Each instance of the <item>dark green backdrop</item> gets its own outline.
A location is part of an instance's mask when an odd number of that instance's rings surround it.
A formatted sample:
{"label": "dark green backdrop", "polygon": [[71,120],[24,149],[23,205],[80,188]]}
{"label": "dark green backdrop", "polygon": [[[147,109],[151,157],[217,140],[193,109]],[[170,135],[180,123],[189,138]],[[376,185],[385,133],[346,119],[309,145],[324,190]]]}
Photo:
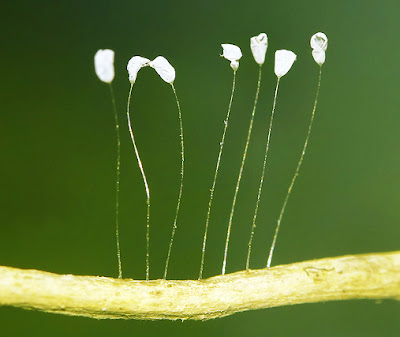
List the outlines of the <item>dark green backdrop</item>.
{"label": "dark green backdrop", "polygon": [[[398,1],[151,1],[103,1],[1,1],[0,177],[0,264],[24,268],[34,268],[60,273],[117,276],[114,229],[115,139],[112,110],[107,86],[98,81],[93,71],[93,55],[100,47],[116,50],[116,78],[114,84],[122,127],[121,220],[122,257],[125,277],[144,278],[145,221],[145,194],[126,126],[125,107],[129,86],[125,69],[128,59],[135,54],[152,58],[161,54],[170,60],[177,72],[175,84],[182,104],[187,155],[185,188],[181,215],[168,276],[180,279],[197,278],[208,195],[230,92],[232,72],[227,61],[219,57],[221,43],[233,43],[242,47],[243,54],[237,80],[237,87],[211,222],[205,272],[206,277],[220,273],[227,221],[256,87],[257,68],[249,49],[249,37],[266,31],[270,41],[253,136],[234,221],[228,263],[228,272],[244,269],[246,249],[265,143],[265,133],[276,79],[273,73],[273,54],[276,49],[292,49],[299,58],[281,83],[271,145],[269,166],[254,245],[252,268],[264,267],[276,219],[303,144],[315,93],[318,68],[310,56],[309,37],[320,30],[328,35],[329,43],[314,131],[302,171],[287,209],[277,246],[274,264],[353,253],[399,250],[400,122],[399,107],[400,59]],[[400,307],[396,302],[353,301],[349,302],[303,305],[244,313],[208,322],[98,321],[0,307],[0,336],[316,336],[398,336]],[[139,75],[134,94],[133,117],[137,140],[152,191],[151,278],[161,278],[175,207],[179,177],[179,147],[177,114],[171,88],[149,69],[143,69]]]}

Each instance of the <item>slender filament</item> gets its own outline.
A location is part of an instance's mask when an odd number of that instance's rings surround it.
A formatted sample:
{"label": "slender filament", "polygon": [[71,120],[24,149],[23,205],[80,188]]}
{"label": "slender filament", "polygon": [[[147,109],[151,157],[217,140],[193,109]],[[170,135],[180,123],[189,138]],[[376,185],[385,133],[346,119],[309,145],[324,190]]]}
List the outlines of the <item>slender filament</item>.
{"label": "slender filament", "polygon": [[322,66],[319,70],[319,75],[317,89],[313,108],[310,121],[306,138],[300,158],[294,175],[289,186],[282,208],[278,219],[272,244],[270,250],[267,262],[267,267],[270,268],[276,242],[281,223],[285,210],[286,206],[294,185],[296,179],[299,174],[300,168],[302,164],[309,140],[310,135],[315,115],[320,88],[322,71]]}
{"label": "slender filament", "polygon": [[115,216],[116,224],[116,241],[117,247],[118,273],[118,278],[122,278],[122,268],[120,248],[119,225],[119,201],[120,179],[120,159],[121,155],[120,130],[119,122],[116,105],[114,92],[111,82],[109,86],[111,96],[114,113],[115,124],[117,143],[117,151],[116,174],[116,209],[115,207],[116,212]]}
{"label": "slender filament", "polygon": [[127,117],[129,130],[132,142],[138,163],[142,176],[144,183],[147,198],[146,203],[147,207],[146,224],[146,281],[150,280],[149,279],[149,274],[150,270],[149,259],[150,253],[149,255],[150,241],[150,192],[148,184],[141,160],[139,154],[132,129],[130,115],[130,104],[133,86],[133,84],[131,84],[129,92],[127,108]]}
{"label": "slender filament", "polygon": [[264,158],[261,177],[259,185],[257,199],[253,219],[251,230],[251,233],[248,245],[248,251],[246,263],[246,270],[250,269],[249,268],[251,252],[253,239],[256,227],[256,223],[258,212],[263,186],[265,175],[267,160],[268,156],[270,139],[271,135],[274,116],[276,105],[278,91],[280,79],[280,77],[278,77],[276,86],[275,91],[272,110],[270,118],[267,140]]}
{"label": "slender filament", "polygon": [[212,186],[210,190],[210,197],[208,205],[207,215],[206,219],[202,250],[201,262],[198,280],[202,279],[204,266],[205,254],[207,238],[210,217],[214,194],[221,159],[224,145],[225,138],[227,130],[232,103],[235,90],[236,76],[236,71],[234,71],[233,76],[232,89],[230,98],[226,117],[224,121],[224,128],[222,136],[220,143],[220,149],[218,155],[216,166],[214,174]]}
{"label": "slender filament", "polygon": [[232,223],[236,202],[241,180],[248,149],[251,136],[254,119],[259,93],[261,81],[262,69],[260,65],[255,99],[252,113],[248,131],[247,139],[244,150],[240,169],[236,186],[230,215],[229,220],[226,239],[224,253],[224,257],[222,267],[222,275],[225,275],[228,248]]}
{"label": "slender filament", "polygon": [[182,196],[183,191],[184,173],[184,163],[185,159],[184,152],[184,141],[183,126],[182,115],[179,100],[174,86],[172,82],[171,86],[175,97],[178,111],[179,124],[180,130],[180,135],[181,157],[181,168],[180,175],[181,175],[179,192],[174,221],[168,251],[165,267],[163,279],[167,278],[168,269],[172,247],[177,227],[177,222]]}

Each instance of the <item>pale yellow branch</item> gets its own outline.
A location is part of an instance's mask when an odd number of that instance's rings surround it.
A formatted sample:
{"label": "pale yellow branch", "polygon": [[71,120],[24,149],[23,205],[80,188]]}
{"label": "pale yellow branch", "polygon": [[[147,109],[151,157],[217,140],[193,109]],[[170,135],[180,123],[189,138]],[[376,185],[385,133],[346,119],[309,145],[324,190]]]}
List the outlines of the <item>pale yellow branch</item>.
{"label": "pale yellow branch", "polygon": [[328,258],[278,266],[268,269],[244,271],[202,280],[192,280],[172,281],[164,280],[144,281],[87,276],[61,275],[35,270],[24,270],[8,267],[0,267],[0,305],[19,307],[69,315],[83,316],[100,319],[190,319],[203,320],[230,315],[236,312],[287,305],[335,300],[360,299],[400,299],[400,251],[395,252],[370,254]]}

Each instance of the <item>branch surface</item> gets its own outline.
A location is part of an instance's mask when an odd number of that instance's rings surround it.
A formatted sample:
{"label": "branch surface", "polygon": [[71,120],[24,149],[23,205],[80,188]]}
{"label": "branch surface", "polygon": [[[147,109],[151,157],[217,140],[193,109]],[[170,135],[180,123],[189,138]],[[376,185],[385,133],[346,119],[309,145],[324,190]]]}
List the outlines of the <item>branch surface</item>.
{"label": "branch surface", "polygon": [[26,270],[0,266],[0,306],[11,306],[67,315],[84,316],[99,319],[143,319],[154,320],[158,319],[185,320],[189,319],[204,320],[230,315],[242,311],[288,305],[336,300],[363,299],[393,299],[400,300],[400,251],[395,252],[357,255],[320,259],[256,270],[242,271],[222,276],[217,276],[202,280],[158,280],[146,281],[88,276],[61,275],[35,270]]}

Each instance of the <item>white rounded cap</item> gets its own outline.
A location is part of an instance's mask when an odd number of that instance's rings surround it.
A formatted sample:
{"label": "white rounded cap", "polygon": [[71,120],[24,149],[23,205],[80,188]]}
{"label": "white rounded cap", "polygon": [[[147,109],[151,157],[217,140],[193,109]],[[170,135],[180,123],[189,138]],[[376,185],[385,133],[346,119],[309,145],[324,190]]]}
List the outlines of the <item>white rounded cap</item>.
{"label": "white rounded cap", "polygon": [[312,55],[316,63],[321,66],[324,64],[325,60],[325,51],[327,50],[328,44],[328,40],[327,36],[323,33],[322,32],[318,32],[311,37],[310,43],[312,50],[313,48]]}
{"label": "white rounded cap", "polygon": [[157,56],[153,61],[149,62],[149,66],[156,70],[156,71],[162,79],[166,82],[170,84],[172,84],[175,79],[175,75],[176,76],[174,67],[169,63],[167,59],[162,56]]}
{"label": "white rounded cap", "polygon": [[310,44],[312,49],[321,49],[325,52],[327,50],[328,44],[328,40],[327,36],[323,33],[322,32],[318,32],[311,37]]}
{"label": "white rounded cap", "polygon": [[297,57],[292,51],[286,50],[277,50],[275,53],[275,68],[274,70],[277,77],[280,78],[286,74],[291,68],[293,64]]}
{"label": "white rounded cap", "polygon": [[129,76],[129,81],[133,84],[135,83],[137,76],[138,71],[143,67],[147,66],[149,64],[150,60],[146,58],[144,58],[140,56],[133,56],[129,61],[127,65],[127,69]]}
{"label": "white rounded cap", "polygon": [[97,75],[100,80],[106,83],[111,83],[113,80],[115,75],[114,66],[114,51],[109,49],[101,49],[96,52],[94,59],[95,71]]}
{"label": "white rounded cap", "polygon": [[230,64],[231,68],[235,71],[238,69],[239,65],[239,61],[242,56],[242,54],[241,50],[238,46],[231,44],[221,44],[222,48],[223,48],[223,52],[222,56],[231,62]]}
{"label": "white rounded cap", "polygon": [[262,33],[257,36],[252,37],[250,40],[250,47],[254,58],[256,62],[260,65],[264,64],[267,49],[268,45],[268,39],[266,33]]}

